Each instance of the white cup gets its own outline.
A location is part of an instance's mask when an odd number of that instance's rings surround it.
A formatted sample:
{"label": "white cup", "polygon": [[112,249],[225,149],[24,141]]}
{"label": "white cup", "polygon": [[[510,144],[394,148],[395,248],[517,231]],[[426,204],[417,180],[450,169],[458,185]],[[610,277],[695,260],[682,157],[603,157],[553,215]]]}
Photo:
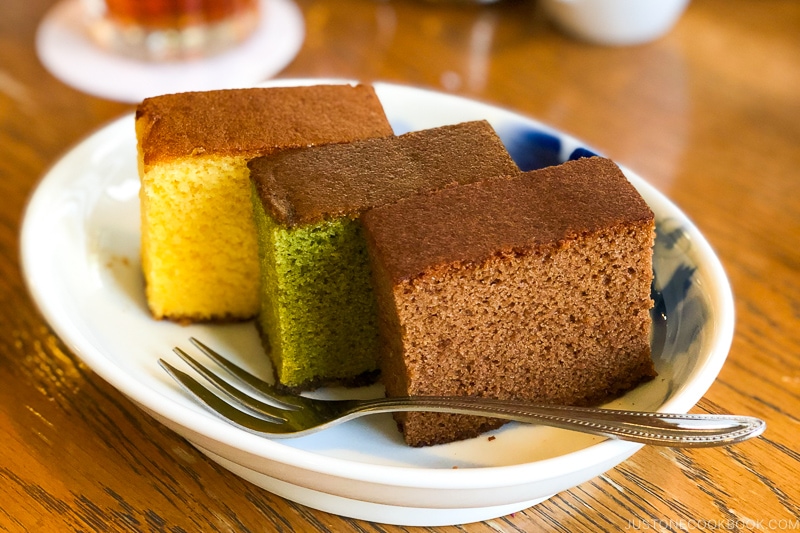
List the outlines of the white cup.
{"label": "white cup", "polygon": [[673,27],[684,11],[690,0],[540,0],[542,6],[549,17],[566,33],[581,40],[596,44],[619,46],[641,44],[654,40],[666,34]]}

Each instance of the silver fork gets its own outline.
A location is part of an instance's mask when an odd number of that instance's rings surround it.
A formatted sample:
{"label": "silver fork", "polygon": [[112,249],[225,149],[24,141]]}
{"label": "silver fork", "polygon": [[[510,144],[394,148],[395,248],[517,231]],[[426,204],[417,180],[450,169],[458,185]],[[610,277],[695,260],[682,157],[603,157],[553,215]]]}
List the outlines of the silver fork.
{"label": "silver fork", "polygon": [[176,347],[174,352],[224,396],[224,400],[184,372],[162,359],[158,362],[184,389],[216,415],[242,429],[273,438],[295,437],[309,434],[348,420],[365,415],[401,411],[421,411],[454,413],[482,416],[555,427],[646,444],[676,447],[707,447],[734,444],[759,435],[766,429],[765,421],[747,416],[657,413],[548,405],[470,397],[402,397],[361,400],[322,400],[282,392],[236,365],[195,338],[190,338],[192,343],[227,372],[234,386],[202,365],[183,350]]}

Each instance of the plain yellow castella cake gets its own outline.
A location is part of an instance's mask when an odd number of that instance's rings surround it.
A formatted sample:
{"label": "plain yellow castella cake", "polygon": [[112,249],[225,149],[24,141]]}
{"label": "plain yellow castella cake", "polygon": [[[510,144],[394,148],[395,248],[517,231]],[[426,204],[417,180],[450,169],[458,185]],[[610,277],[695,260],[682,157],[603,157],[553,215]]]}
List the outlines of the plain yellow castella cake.
{"label": "plain yellow castella cake", "polygon": [[319,86],[241,89],[173,94],[146,99],[137,107],[136,128],[139,161],[142,244],[142,259],[149,309],[156,319],[166,318],[182,322],[238,320],[254,317],[259,307],[257,244],[246,162],[251,158],[285,149],[387,136],[393,133],[373,88],[365,85],[323,85]]}
{"label": "plain yellow castella cake", "polygon": [[[556,404],[594,404],[614,397],[655,376],[650,350],[653,213],[621,171],[610,160],[594,157],[519,175],[455,187],[370,210],[361,217],[374,274],[382,343],[381,372],[388,396],[431,395],[478,396]],[[411,412],[396,415],[407,443],[418,447],[472,437],[504,423],[495,419],[452,414]]]}

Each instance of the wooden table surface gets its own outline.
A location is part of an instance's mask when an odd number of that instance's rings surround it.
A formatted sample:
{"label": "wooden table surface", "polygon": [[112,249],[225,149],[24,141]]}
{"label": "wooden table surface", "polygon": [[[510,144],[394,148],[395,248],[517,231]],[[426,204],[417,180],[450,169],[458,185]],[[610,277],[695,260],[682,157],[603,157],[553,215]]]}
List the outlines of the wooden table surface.
{"label": "wooden table surface", "polygon": [[[646,448],[605,474],[523,512],[481,523],[419,530],[486,532],[506,531],[731,530],[800,530],[800,2],[793,0],[694,0],[671,34],[649,45],[626,48],[599,48],[568,39],[547,23],[534,2],[506,0],[489,6],[458,6],[409,0],[297,0],[305,16],[307,34],[301,52],[279,77],[336,77],[401,82],[474,97],[520,111],[574,135],[642,175],[686,212],[715,248],[729,276],[736,302],[736,331],[727,363],[695,411],[748,413],[768,421],[764,436],[729,448],[687,450]],[[53,78],[38,61],[33,43],[38,22],[53,2],[46,0],[5,0],[0,11],[0,388],[0,531],[403,531],[407,528],[361,522],[306,508],[251,485],[211,462],[178,436],[148,416],[90,370],[50,330],[27,294],[19,264],[19,231],[25,203],[43,173],[67,149],[107,121],[132,110],[132,106],[82,94]]]}

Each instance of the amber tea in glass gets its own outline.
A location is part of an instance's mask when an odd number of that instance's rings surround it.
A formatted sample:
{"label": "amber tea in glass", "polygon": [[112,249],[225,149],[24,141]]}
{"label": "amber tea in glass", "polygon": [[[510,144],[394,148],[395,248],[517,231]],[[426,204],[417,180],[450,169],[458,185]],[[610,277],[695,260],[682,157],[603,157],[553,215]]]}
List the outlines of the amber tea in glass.
{"label": "amber tea in glass", "polygon": [[226,50],[242,42],[255,30],[259,20],[259,0],[83,0],[87,15],[88,31],[95,41],[105,48],[116,53],[145,60],[177,60],[206,57]]}

